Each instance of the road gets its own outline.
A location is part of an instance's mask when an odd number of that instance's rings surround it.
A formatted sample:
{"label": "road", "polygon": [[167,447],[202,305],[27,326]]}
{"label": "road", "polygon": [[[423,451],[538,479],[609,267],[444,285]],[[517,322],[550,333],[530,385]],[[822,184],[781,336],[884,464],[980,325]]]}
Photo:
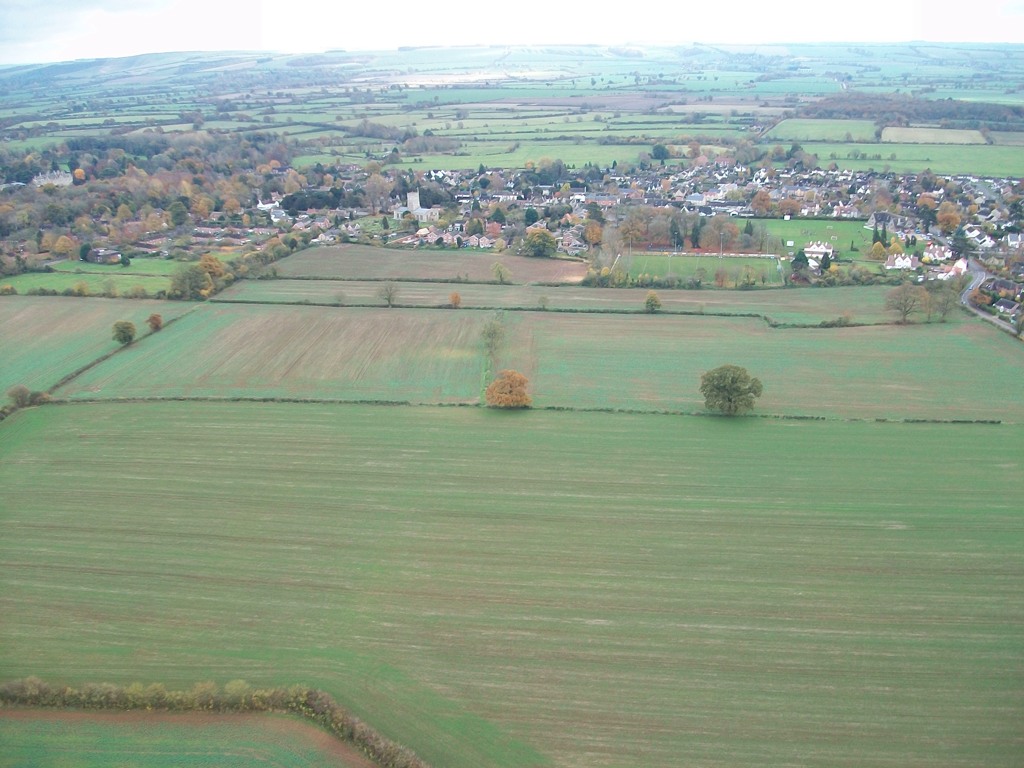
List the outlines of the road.
{"label": "road", "polygon": [[962,293],[960,298],[962,305],[980,317],[1012,335],[1016,335],[1014,328],[1010,323],[978,309],[971,304],[969,298],[971,292],[981,284],[989,275],[984,268],[975,260],[969,258],[969,273],[971,277],[971,283]]}

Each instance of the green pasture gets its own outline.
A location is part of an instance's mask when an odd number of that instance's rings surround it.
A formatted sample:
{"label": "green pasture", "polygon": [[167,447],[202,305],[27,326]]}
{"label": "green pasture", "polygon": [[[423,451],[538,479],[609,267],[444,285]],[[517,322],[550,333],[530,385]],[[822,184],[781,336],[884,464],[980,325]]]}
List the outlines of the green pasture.
{"label": "green pasture", "polygon": [[[938,174],[958,175],[965,174],[1000,177],[1005,176],[1024,176],[1024,155],[1018,147],[994,144],[981,146],[973,145],[890,144],[803,143],[804,150],[817,155],[823,167],[834,161],[840,168],[858,170],[874,169],[880,171],[886,169],[898,173],[918,173],[928,168]],[[851,159],[848,154],[854,151],[866,153],[869,157],[862,159]],[[879,153],[880,159],[872,158]]]}
{"label": "green pasture", "polygon": [[273,715],[264,716],[116,715],[47,712],[21,713],[14,717],[0,713],[0,743],[4,744],[0,760],[0,768],[106,768],[129,765],[139,768],[178,768],[185,764],[199,768],[248,768],[265,765],[283,768],[365,768],[366,763],[352,754],[347,761],[319,730],[291,718]]}
{"label": "green pasture", "polygon": [[[841,258],[848,259],[859,254],[863,256],[869,252],[872,246],[873,230],[865,227],[865,222],[861,220],[839,220],[792,218],[788,221],[782,218],[756,219],[755,224],[764,225],[770,237],[775,239],[774,247],[784,249],[780,252],[786,254],[799,250],[814,242],[822,242],[832,245]],[[858,249],[856,253],[851,251],[851,243]],[[791,241],[795,244],[790,247],[787,243]]]}
{"label": "green pasture", "polygon": [[[702,373],[727,362],[745,367],[764,382],[764,394],[757,405],[759,413],[867,418],[1001,419],[1018,424],[1024,417],[1024,406],[1019,395],[1024,366],[1018,342],[995,332],[979,319],[964,323],[903,326],[875,326],[841,329],[771,329],[760,319],[676,316],[635,316],[508,313],[509,339],[497,367],[518,369],[532,381],[536,405],[602,407],[693,412],[704,407],[697,388]],[[985,391],[985,398],[947,398],[949,390]]]}
{"label": "green pasture", "polygon": [[792,118],[781,121],[763,136],[763,141],[827,141],[844,142],[848,134],[855,141],[863,141],[874,142],[875,124],[870,120],[839,119],[835,120],[817,119],[802,119]]}
{"label": "green pasture", "polygon": [[[697,388],[702,372],[727,362],[745,366],[766,383],[758,408],[760,413],[865,418],[997,419],[1016,423],[1024,419],[1024,404],[1018,396],[1024,365],[1017,342],[994,331],[981,321],[830,329],[775,329],[759,318],[538,312],[506,312],[502,317],[505,334],[494,367],[520,369],[532,382],[537,406],[605,408],[693,412],[704,407]],[[220,304],[199,307],[163,332],[133,344],[59,389],[54,396],[76,400],[160,397],[247,397],[353,401],[378,400],[449,404],[478,402],[487,359],[481,337],[484,324],[496,316],[492,311]],[[856,322],[858,299],[837,304],[827,320],[849,311]],[[985,398],[948,398],[951,391],[985,391]],[[814,317],[829,311],[821,304],[815,313],[789,309],[790,317]],[[875,319],[882,313],[883,294],[875,291]],[[784,304],[777,320],[786,321]],[[831,289],[814,289],[832,297]]]}
{"label": "green pasture", "polygon": [[171,276],[183,266],[183,262],[172,259],[167,259],[155,257],[139,257],[131,259],[129,266],[99,264],[70,259],[51,263],[53,269],[62,273],[68,273],[112,276],[117,277],[126,275]]}
{"label": "green pasture", "polygon": [[890,126],[882,130],[882,143],[920,144],[986,145],[985,136],[979,130],[965,130],[919,127],[897,127]]}
{"label": "green pasture", "polygon": [[1009,426],[821,422],[541,412],[497,413],[471,408],[402,408],[284,404],[153,403],[50,406],[20,412],[0,426],[0,679],[40,675],[54,681],[162,682],[170,687],[243,678],[258,686],[300,682],[324,688],[375,726],[439,766],[629,765],[678,766],[681,754],[693,765],[920,766],[1015,766],[1022,750],[1020,636],[1024,625],[1024,524],[1020,512],[1022,435]]}
{"label": "green pasture", "polygon": [[26,273],[0,278],[0,286],[8,285],[13,286],[18,293],[24,294],[33,289],[43,289],[61,292],[75,289],[82,283],[91,295],[103,295],[112,287],[119,295],[127,293],[137,287],[141,287],[150,295],[170,288],[170,278],[122,271],[120,267],[112,267],[109,272],[97,272],[91,271],[79,273],[62,271]]}
{"label": "green pasture", "polygon": [[781,286],[783,282],[782,274],[786,267],[779,268],[779,262],[773,258],[759,258],[736,256],[721,257],[717,254],[685,255],[672,255],[661,253],[647,253],[637,252],[632,255],[621,255],[618,266],[635,278],[641,275],[662,276],[674,276],[684,279],[699,277],[707,287],[715,287],[715,275],[722,269],[725,273],[723,287],[735,287],[747,275],[754,279],[756,286]]}
{"label": "green pasture", "polygon": [[119,347],[112,337],[112,325],[120,319],[135,323],[139,337],[149,332],[146,320],[153,313],[160,314],[166,322],[191,309],[190,304],[147,300],[130,300],[89,298],[0,296],[0,392],[6,392],[11,386],[22,384],[33,390],[45,390],[56,384],[60,379]]}

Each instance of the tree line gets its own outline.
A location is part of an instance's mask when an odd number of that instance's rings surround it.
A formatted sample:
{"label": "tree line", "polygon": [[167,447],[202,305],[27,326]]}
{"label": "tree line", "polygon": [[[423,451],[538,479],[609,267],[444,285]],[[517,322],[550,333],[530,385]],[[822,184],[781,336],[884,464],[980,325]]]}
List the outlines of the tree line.
{"label": "tree line", "polygon": [[226,713],[276,712],[300,715],[324,728],[334,736],[356,747],[382,768],[429,768],[428,764],[407,748],[385,737],[340,705],[324,691],[300,685],[256,688],[241,680],[230,681],[222,688],[211,682],[199,682],[187,690],[169,690],[161,683],[144,685],[138,681],[126,686],[108,683],[88,683],[79,688],[48,683],[36,677],[29,677],[0,684],[0,706],[11,706],[102,711],[148,711]]}

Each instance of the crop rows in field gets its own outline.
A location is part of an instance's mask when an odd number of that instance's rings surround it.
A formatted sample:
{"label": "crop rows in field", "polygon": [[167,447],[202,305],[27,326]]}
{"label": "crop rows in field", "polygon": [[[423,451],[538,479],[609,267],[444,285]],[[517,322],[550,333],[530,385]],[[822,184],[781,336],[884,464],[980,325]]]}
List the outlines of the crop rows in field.
{"label": "crop rows in field", "polygon": [[[1018,422],[1024,417],[1024,404],[1018,396],[1024,363],[1013,340],[992,332],[980,321],[905,327],[892,325],[839,329],[772,329],[760,318],[536,312],[456,310],[217,304],[200,307],[166,330],[124,350],[82,374],[55,392],[61,398],[237,397],[398,401],[421,403],[476,403],[489,362],[482,340],[483,325],[499,316],[505,337],[494,362],[528,375],[536,406],[698,411],[703,407],[697,386],[702,373],[724,363],[743,365],[764,381],[766,391],[757,408],[763,413],[870,418],[995,419]],[[985,398],[949,397],[954,391],[985,391]]]}
{"label": "crop rows in field", "polygon": [[312,247],[280,261],[275,267],[281,277],[306,277],[360,279],[384,279],[407,278],[433,280],[448,280],[491,281],[495,279],[492,268],[496,261],[510,269],[512,282],[578,282],[586,273],[586,263],[556,259],[533,259],[509,253],[498,253],[483,249],[392,249],[358,245]]}
{"label": "crop rows in field", "polygon": [[116,351],[119,345],[112,338],[112,325],[121,319],[135,323],[139,337],[148,331],[146,320],[150,314],[159,313],[166,322],[192,309],[192,305],[143,300],[82,299],[76,298],[5,296],[0,301],[0,360],[0,393],[12,386],[22,384],[34,390],[46,390],[67,375],[108,353]]}
{"label": "crop rows in field", "polygon": [[1004,426],[698,419],[659,416],[281,404],[166,403],[51,406],[17,413],[0,432],[0,478],[8,511],[0,516],[0,678],[38,674],[62,680],[161,681],[173,686],[243,677],[254,684],[315,683],[438,766],[620,765],[643,753],[646,767],[676,766],[682,753],[695,764],[1010,766],[1019,754],[1019,638],[1024,626],[1024,530],[1019,513],[1021,434]]}
{"label": "crop rows in field", "polygon": [[[813,290],[663,290],[657,291],[665,312],[744,315],[761,314],[776,322],[787,324],[815,324],[848,314],[853,322],[868,324],[892,322],[893,315],[884,309],[884,295],[890,288],[881,285]],[[648,289],[604,289],[569,286],[454,284],[423,282],[396,283],[396,303],[404,307],[448,307],[453,293],[457,293],[463,309],[490,308],[537,310],[638,312],[643,310]],[[259,281],[240,281],[217,296],[216,302],[273,303],[303,303],[344,306],[349,305],[382,305],[379,281],[280,279]],[[681,274],[680,262],[688,257],[672,257],[674,274]],[[706,257],[699,260],[700,265],[718,264],[717,257]],[[645,268],[651,269],[654,257],[647,257]],[[952,314],[951,321],[960,319]]]}

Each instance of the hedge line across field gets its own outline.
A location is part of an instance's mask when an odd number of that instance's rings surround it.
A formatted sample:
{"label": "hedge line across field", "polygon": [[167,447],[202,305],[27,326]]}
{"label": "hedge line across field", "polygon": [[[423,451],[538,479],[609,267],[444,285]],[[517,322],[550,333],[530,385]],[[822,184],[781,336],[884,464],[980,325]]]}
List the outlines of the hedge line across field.
{"label": "hedge line across field", "polygon": [[300,685],[270,688],[254,688],[240,679],[229,682],[222,689],[212,682],[196,683],[190,690],[168,690],[160,682],[146,686],[138,682],[125,686],[106,683],[88,683],[80,688],[49,684],[35,676],[0,684],[0,707],[22,707],[114,711],[151,711],[237,713],[272,712],[297,714],[316,723],[341,740],[354,746],[383,768],[429,768],[428,764],[407,748],[383,736],[339,704],[325,692]]}

